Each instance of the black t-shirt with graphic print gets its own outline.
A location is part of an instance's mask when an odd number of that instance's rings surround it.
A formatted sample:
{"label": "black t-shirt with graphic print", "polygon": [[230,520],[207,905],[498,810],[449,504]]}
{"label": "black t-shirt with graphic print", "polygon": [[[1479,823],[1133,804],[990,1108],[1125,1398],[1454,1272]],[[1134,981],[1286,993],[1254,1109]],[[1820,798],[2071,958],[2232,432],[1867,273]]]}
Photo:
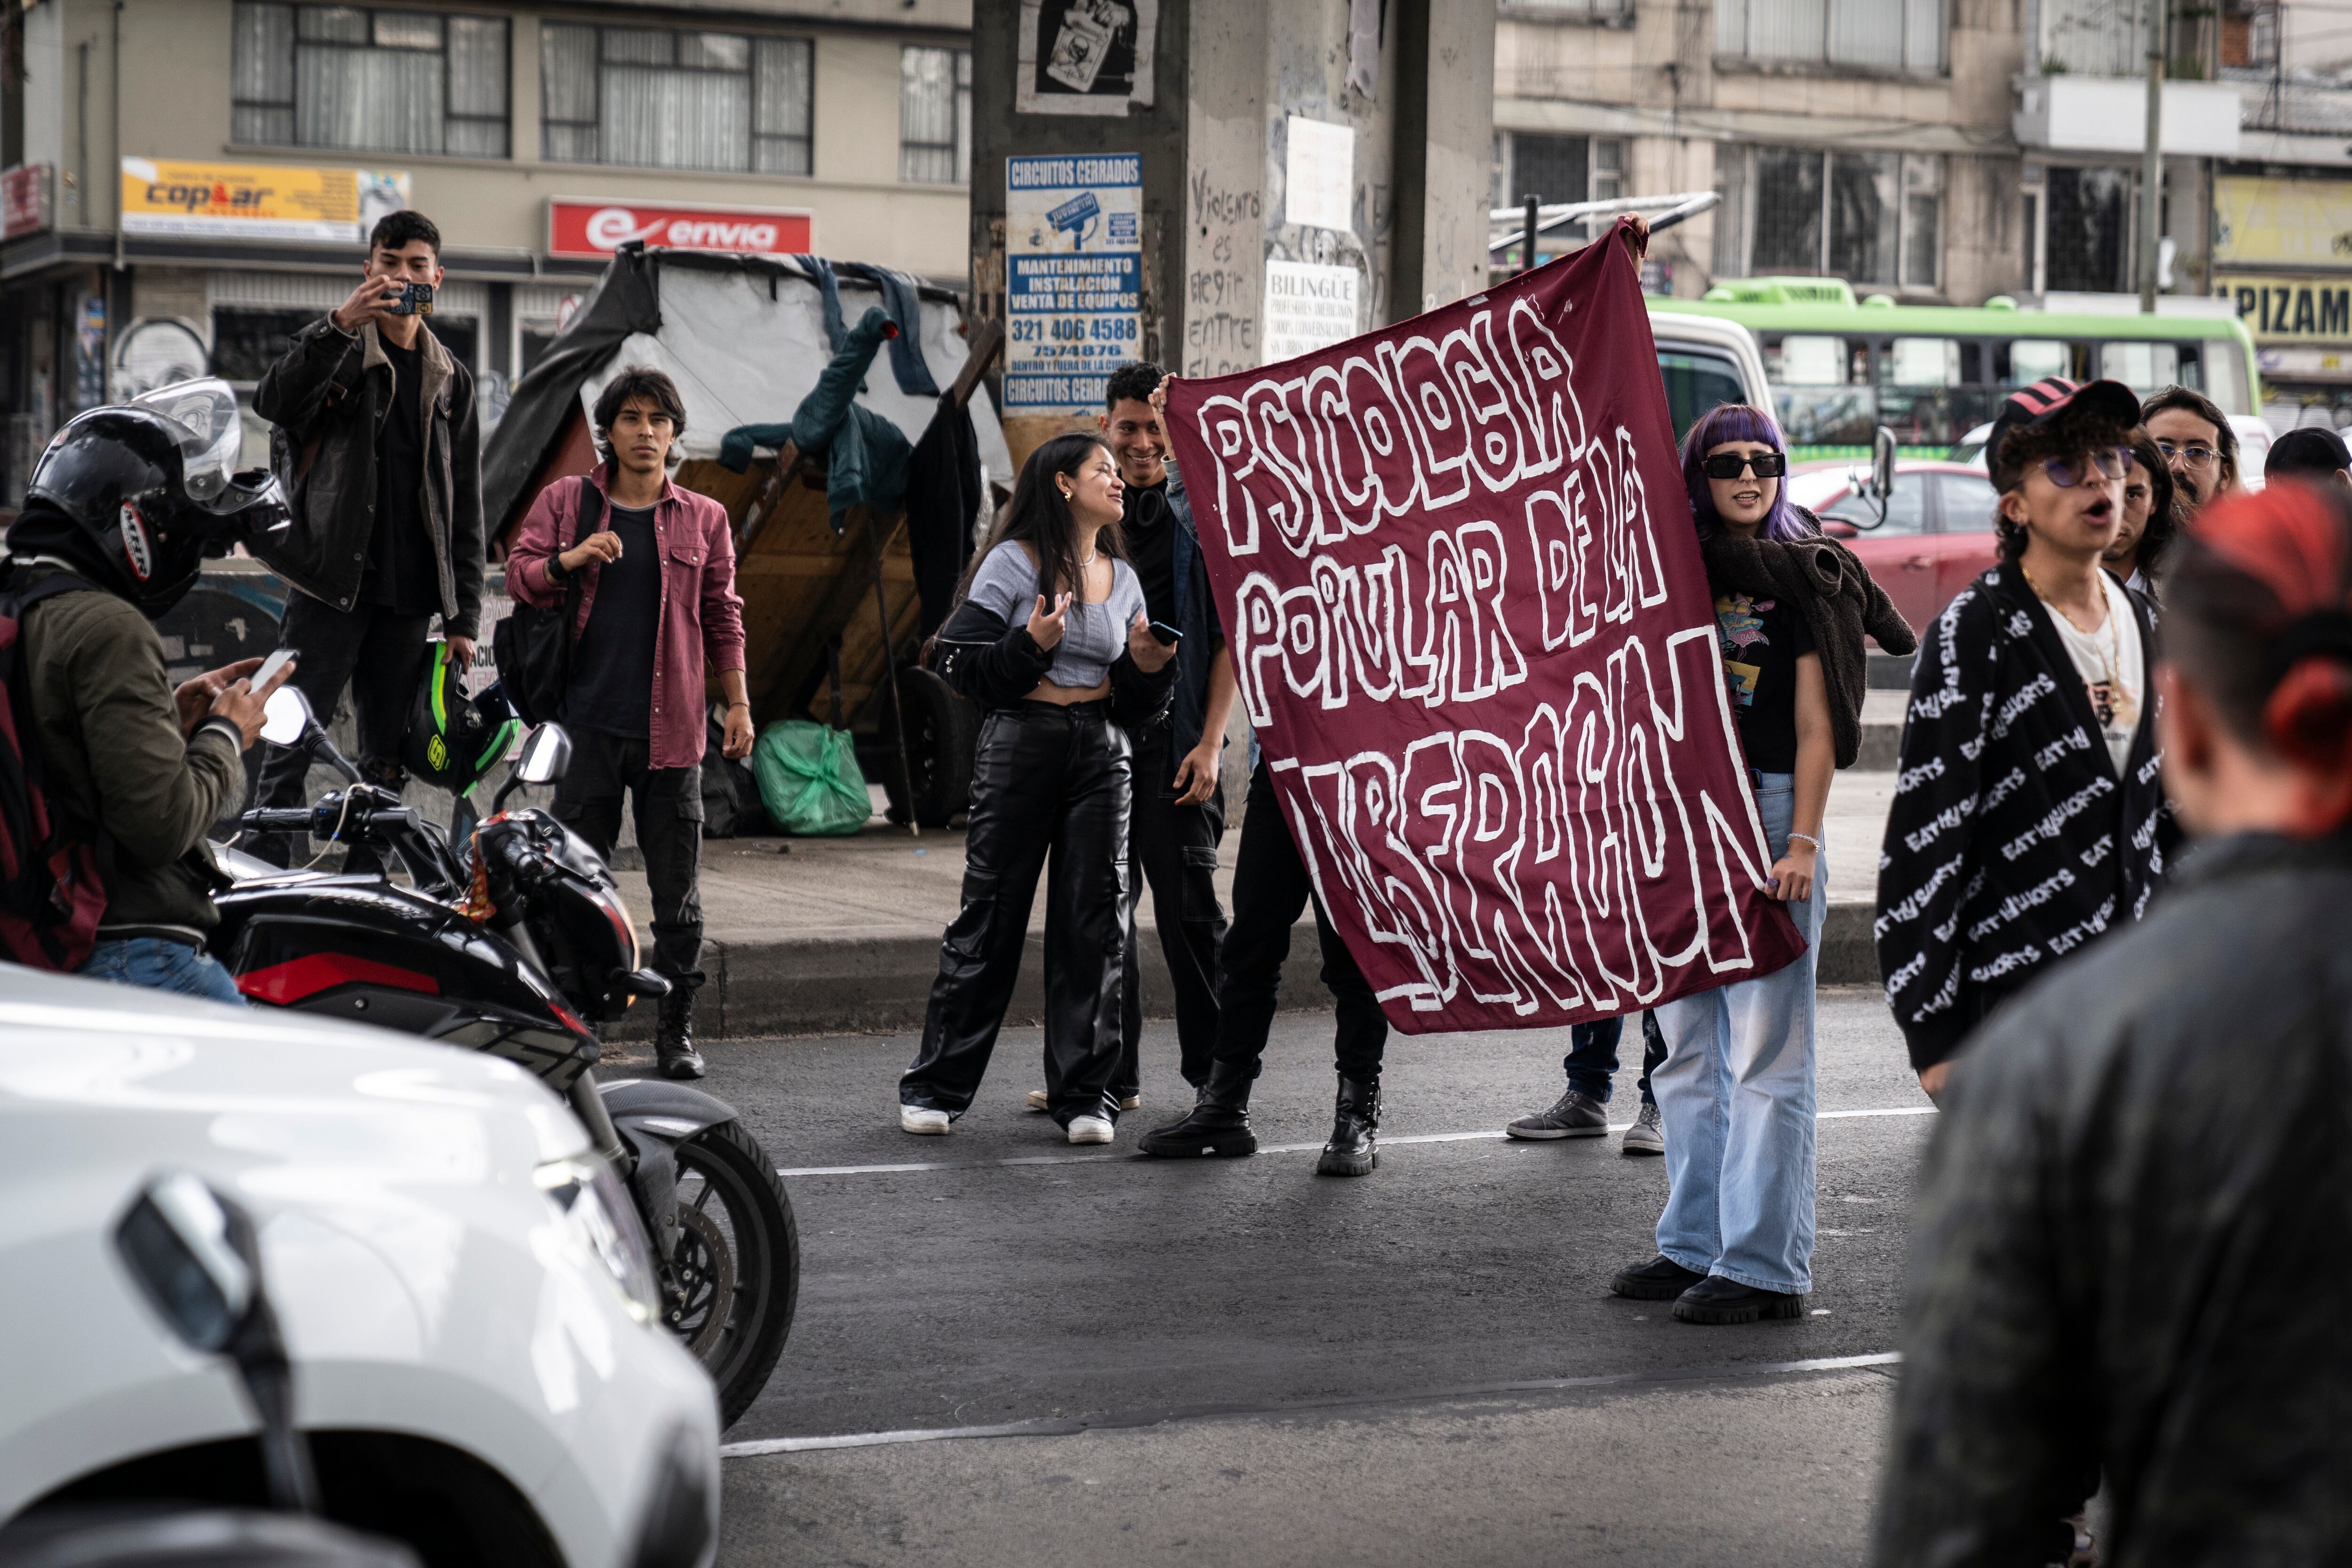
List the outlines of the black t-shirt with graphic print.
{"label": "black t-shirt with graphic print", "polygon": [[1795,771],[1797,748],[1795,723],[1796,661],[1816,648],[1803,617],[1786,601],[1735,594],[1717,596],[1715,602],[1718,637],[1727,689],[1748,766],[1760,772],[1788,773]]}

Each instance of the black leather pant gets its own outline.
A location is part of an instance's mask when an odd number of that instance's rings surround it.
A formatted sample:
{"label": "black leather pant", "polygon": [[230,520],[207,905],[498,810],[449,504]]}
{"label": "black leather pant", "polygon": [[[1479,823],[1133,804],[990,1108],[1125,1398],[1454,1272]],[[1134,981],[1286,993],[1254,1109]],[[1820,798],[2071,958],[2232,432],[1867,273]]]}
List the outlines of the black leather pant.
{"label": "black leather pant", "polygon": [[1237,858],[1234,915],[1221,954],[1220,1016],[1214,1061],[1245,1068],[1255,1078],[1266,1045],[1295,921],[1313,900],[1323,960],[1321,978],[1336,1000],[1335,1065],[1339,1075],[1360,1081],[1379,1077],[1389,1027],[1370,986],[1313,895],[1312,882],[1293,840],[1263,759],[1252,777]]}
{"label": "black leather pant", "polygon": [[1180,805],[1173,781],[1181,758],[1171,728],[1162,723],[1136,742],[1130,830],[1121,1062],[1112,1088],[1122,1098],[1139,1092],[1141,1011],[1136,911],[1146,881],[1152,891],[1157,934],[1172,982],[1181,1076],[1196,1088],[1207,1081],[1218,1026],[1217,962],[1227,924],[1213,880],[1224,824],[1222,793],[1214,791],[1199,805]]}
{"label": "black leather pant", "polygon": [[650,767],[648,741],[574,726],[569,728],[573,748],[570,767],[556,786],[551,813],[609,860],[620,833],[625,789],[629,795],[652,903],[650,924],[654,939],[650,967],[691,994],[706,981],[699,963],[704,935],[704,920],[698,894],[698,874],[704,813],[699,765],[666,768]]}
{"label": "black leather pant", "polygon": [[1045,1065],[1050,1113],[1065,1128],[1077,1115],[1117,1117],[1110,1089],[1119,1058],[1131,746],[1101,701],[1065,705],[1025,701],[992,711],[983,722],[977,748],[961,912],[946,931],[919,1055],[900,1080],[901,1103],[960,1114],[969,1107],[982,1079],[1018,975],[1036,883],[1051,851],[1045,942]]}

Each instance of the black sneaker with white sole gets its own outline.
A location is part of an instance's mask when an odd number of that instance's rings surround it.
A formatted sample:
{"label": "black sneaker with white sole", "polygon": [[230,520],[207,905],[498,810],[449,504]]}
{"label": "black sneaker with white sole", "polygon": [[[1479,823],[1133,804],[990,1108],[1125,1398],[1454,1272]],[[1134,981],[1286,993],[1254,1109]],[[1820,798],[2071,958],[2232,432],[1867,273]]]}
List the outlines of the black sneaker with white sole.
{"label": "black sneaker with white sole", "polygon": [[1505,1131],[1512,1139],[1542,1140],[1604,1136],[1608,1129],[1605,1109],[1601,1102],[1580,1089],[1570,1089],[1549,1109],[1509,1123]]}

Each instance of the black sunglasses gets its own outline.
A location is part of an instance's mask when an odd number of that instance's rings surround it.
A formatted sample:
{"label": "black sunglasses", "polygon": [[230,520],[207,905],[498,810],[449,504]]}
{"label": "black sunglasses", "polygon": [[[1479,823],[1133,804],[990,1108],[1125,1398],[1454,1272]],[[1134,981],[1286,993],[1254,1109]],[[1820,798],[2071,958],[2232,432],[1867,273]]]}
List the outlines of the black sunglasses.
{"label": "black sunglasses", "polygon": [[1702,471],[1708,478],[1717,479],[1736,479],[1746,470],[1751,470],[1758,478],[1776,478],[1785,473],[1787,459],[1783,454],[1766,452],[1752,455],[1721,454],[1707,456],[1702,461]]}

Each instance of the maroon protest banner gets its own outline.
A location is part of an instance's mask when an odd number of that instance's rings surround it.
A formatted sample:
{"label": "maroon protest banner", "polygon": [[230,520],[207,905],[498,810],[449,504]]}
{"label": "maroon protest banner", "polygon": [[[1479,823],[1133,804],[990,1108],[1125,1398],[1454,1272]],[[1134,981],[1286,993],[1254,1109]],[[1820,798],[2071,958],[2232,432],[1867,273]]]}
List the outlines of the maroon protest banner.
{"label": "maroon protest banner", "polygon": [[1414,1032],[1559,1026],[1613,1015],[1773,971],[1802,951],[1787,914],[1763,892],[1770,860],[1737,738],[1706,588],[1643,303],[1630,259],[1613,237],[1467,300],[1265,370],[1174,384],[1170,431],[1250,721],[1265,751],[1286,819],[1330,916],[1399,1029]]}

